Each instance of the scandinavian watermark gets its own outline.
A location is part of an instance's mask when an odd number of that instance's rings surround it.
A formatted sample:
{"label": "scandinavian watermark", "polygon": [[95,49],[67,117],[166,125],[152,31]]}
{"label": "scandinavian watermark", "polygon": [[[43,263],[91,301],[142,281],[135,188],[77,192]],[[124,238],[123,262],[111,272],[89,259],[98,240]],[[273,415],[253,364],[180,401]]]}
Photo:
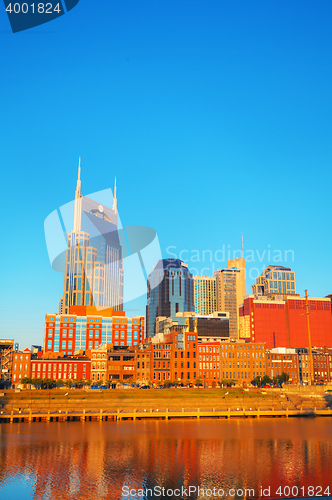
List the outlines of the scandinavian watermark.
{"label": "scandinavian watermark", "polygon": [[288,249],[281,250],[279,249],[272,249],[268,243],[267,248],[260,250],[247,249],[243,253],[241,249],[232,249],[230,244],[223,244],[220,248],[215,250],[207,249],[202,250],[194,249],[179,249],[177,246],[171,245],[166,248],[166,252],[169,257],[175,259],[179,259],[187,264],[190,272],[194,275],[212,275],[216,270],[227,267],[228,260],[244,257],[246,262],[247,272],[248,277],[254,280],[263,272],[267,265],[289,265],[294,262],[295,258],[294,250]]}

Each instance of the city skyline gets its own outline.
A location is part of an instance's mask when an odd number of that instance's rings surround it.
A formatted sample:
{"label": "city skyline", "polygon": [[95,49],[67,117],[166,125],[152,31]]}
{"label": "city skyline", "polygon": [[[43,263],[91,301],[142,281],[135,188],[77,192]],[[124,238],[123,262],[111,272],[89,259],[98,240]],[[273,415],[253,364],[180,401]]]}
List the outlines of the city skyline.
{"label": "city skyline", "polygon": [[[64,278],[53,271],[49,263],[43,233],[44,219],[55,209],[72,199],[72,190],[75,183],[77,158],[81,154],[85,172],[85,184],[92,193],[112,185],[115,175],[121,190],[121,217],[127,224],[153,227],[158,233],[163,258],[180,257],[199,274],[213,275],[214,270],[225,268],[229,251],[241,251],[241,232],[244,237],[248,292],[258,273],[273,264],[291,267],[297,277],[297,292],[321,298],[331,293],[332,269],[329,265],[332,242],[329,213],[326,209],[331,179],[330,121],[332,102],[330,92],[332,77],[329,64],[332,46],[330,29],[331,5],[307,2],[244,5],[239,2],[204,5],[184,1],[181,5],[148,3],[147,14],[133,1],[126,5],[105,3],[102,17],[82,2],[69,14],[47,26],[16,35],[2,33],[6,40],[1,52],[4,79],[1,85],[6,99],[2,107],[4,128],[0,158],[3,169],[3,240],[10,242],[10,261],[3,269],[4,288],[1,293],[1,337],[18,339],[21,348],[31,342],[42,343],[45,314],[56,310]],[[134,315],[145,311],[145,297],[129,306],[128,314]],[[5,31],[8,24],[5,11],[0,11],[0,20]]]}

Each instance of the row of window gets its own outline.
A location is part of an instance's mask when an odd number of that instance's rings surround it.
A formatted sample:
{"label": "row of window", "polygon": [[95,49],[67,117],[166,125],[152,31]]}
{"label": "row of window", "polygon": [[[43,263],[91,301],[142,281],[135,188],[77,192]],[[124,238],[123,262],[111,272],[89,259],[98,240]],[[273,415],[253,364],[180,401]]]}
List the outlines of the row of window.
{"label": "row of window", "polygon": [[[72,371],[73,365],[75,373],[77,370],[77,363],[74,364],[70,363],[69,364],[65,363],[34,363],[32,364],[32,368],[33,372],[35,370],[40,371],[42,367],[43,372],[44,371],[49,370],[57,371],[55,370],[61,371],[63,370],[66,371],[68,366],[68,371]],[[83,371],[86,371],[86,364],[83,364]]]}

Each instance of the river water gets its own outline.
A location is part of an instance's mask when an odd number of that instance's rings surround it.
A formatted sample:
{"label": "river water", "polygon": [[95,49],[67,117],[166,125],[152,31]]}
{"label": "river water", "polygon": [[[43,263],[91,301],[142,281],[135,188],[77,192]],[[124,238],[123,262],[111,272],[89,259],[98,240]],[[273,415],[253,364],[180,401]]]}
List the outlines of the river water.
{"label": "river water", "polygon": [[79,422],[0,424],[0,498],[4,500],[49,499],[74,500],[179,498],[183,499],[224,498],[232,499],[257,498],[282,498],[332,493],[332,420],[328,418],[299,418],[289,419],[171,421]]}

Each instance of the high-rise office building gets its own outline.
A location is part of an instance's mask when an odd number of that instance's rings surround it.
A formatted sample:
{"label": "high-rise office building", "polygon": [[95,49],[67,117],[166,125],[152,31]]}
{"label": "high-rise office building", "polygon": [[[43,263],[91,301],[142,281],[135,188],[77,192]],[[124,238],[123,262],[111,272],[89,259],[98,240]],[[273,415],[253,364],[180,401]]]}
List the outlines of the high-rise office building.
{"label": "high-rise office building", "polygon": [[267,296],[273,294],[292,295],[296,295],[295,277],[295,273],[288,268],[282,266],[270,265],[264,271],[261,275],[256,278],[256,284],[252,285],[253,294],[257,297],[262,296]]}
{"label": "high-rise office building", "polygon": [[239,336],[239,307],[243,304],[244,298],[246,295],[246,282],[245,259],[243,258],[232,259],[228,260],[228,269],[218,270],[213,273],[216,280],[216,286],[217,308],[218,311],[225,311],[229,312],[229,322],[230,340],[238,340]]}
{"label": "high-rise office building", "polygon": [[236,340],[239,338],[238,315],[237,286],[238,279],[237,275],[241,272],[236,269],[224,269],[215,271],[214,275],[216,279],[217,305],[217,309],[221,311],[227,311],[229,314],[229,331],[231,340]]}
{"label": "high-rise office building", "polygon": [[122,250],[118,233],[118,218],[116,192],[116,184],[114,190],[113,205],[111,209],[81,194],[80,166],[79,164],[78,179],[75,194],[73,231],[68,234],[67,245],[63,295],[59,302],[59,313],[68,314],[70,306],[77,305],[113,307],[114,310],[123,310],[123,293],[124,277],[122,259]]}
{"label": "high-rise office building", "polygon": [[193,276],[194,284],[194,297],[195,313],[203,315],[209,315],[217,310],[216,305],[216,278],[207,276]]}
{"label": "high-rise office building", "polygon": [[166,318],[172,316],[179,312],[194,312],[194,302],[193,279],[187,264],[178,259],[163,259],[158,262],[148,277],[147,290],[147,307],[146,311],[147,335],[151,337],[155,335],[156,331],[156,318],[161,316]]}
{"label": "high-rise office building", "polygon": [[240,258],[228,259],[228,269],[236,269],[240,271],[240,272],[236,274],[237,278],[237,289],[238,301],[240,305],[243,304],[244,297],[247,295],[246,288],[246,270],[245,261],[244,257]]}

